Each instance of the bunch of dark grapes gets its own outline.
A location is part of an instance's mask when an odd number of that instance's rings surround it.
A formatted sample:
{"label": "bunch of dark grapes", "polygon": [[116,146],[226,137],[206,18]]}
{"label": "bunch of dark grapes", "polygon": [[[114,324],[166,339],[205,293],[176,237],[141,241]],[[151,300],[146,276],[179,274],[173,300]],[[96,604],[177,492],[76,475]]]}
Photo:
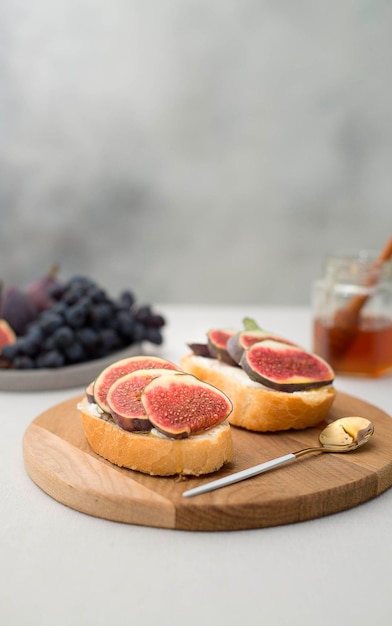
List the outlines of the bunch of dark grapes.
{"label": "bunch of dark grapes", "polygon": [[158,345],[162,343],[162,328],[165,324],[164,317],[153,311],[150,305],[137,306],[132,292],[125,291],[116,299],[112,299],[102,288],[89,278],[82,276],[76,276],[62,284],[56,284],[49,293],[53,304],[30,324],[25,334],[17,338],[16,342],[4,347],[1,357],[9,362],[11,367],[17,369],[54,368],[77,364],[104,357],[138,342],[147,341]]}

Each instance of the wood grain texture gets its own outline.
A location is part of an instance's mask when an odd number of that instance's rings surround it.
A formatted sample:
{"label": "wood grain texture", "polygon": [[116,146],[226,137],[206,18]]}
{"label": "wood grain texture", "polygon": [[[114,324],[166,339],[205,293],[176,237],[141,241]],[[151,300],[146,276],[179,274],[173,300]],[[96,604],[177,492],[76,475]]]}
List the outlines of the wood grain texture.
{"label": "wood grain texture", "polygon": [[182,498],[182,492],[199,484],[317,443],[319,431],[326,425],[302,431],[290,431],[278,433],[252,433],[232,426],[232,431],[236,456],[234,461],[212,476],[182,479],[178,477],[163,478],[150,476],[117,467],[96,455],[90,448],[85,438],[77,405],[79,398],[74,398],[53,407],[38,416],[26,430],[23,441],[24,462],[28,474],[36,484],[54,499],[81,512],[113,521],[164,528],[199,531],[233,530],[268,527],[308,520],[338,512],[355,506],[377,496],[392,485],[392,418],[378,408],[346,394],[339,393],[327,421],[348,415],[364,416],[372,420],[376,432],[368,444],[354,452],[343,454],[315,454],[304,457],[290,464],[240,483],[192,498]]}

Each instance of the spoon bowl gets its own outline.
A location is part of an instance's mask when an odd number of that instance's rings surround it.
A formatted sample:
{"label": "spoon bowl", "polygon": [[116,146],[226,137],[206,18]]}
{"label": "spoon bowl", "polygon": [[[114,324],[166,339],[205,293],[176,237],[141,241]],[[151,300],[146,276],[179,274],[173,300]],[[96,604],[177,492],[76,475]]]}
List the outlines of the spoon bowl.
{"label": "spoon bowl", "polygon": [[339,452],[347,452],[365,444],[374,433],[374,426],[368,419],[361,417],[352,417],[341,418],[332,422],[320,433],[319,440],[324,451]]}
{"label": "spoon bowl", "polygon": [[368,442],[371,437],[374,433],[374,427],[371,421],[366,418],[357,416],[339,418],[327,425],[319,435],[320,446],[311,447],[287,454],[263,463],[210,482],[189,490],[183,492],[183,497],[189,497],[197,495],[223,487],[252,477],[270,470],[278,466],[283,465],[295,460],[300,457],[312,452],[323,452],[342,453],[354,450]]}

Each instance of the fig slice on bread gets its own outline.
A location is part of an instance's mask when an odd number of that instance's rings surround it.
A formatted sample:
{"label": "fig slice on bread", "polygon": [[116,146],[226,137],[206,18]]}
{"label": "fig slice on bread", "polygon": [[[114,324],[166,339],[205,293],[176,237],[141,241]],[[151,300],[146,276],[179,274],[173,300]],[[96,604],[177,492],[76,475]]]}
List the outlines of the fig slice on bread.
{"label": "fig slice on bread", "polygon": [[[118,361],[106,368],[93,384],[96,397],[102,398],[107,410],[103,410],[95,398],[91,398],[91,385],[86,386],[86,395],[77,405],[81,415],[82,425],[86,439],[93,452],[117,466],[155,476],[193,475],[198,476],[218,471],[224,464],[232,462],[234,458],[234,448],[230,425],[226,417],[232,412],[232,403],[224,393],[188,374],[169,361],[158,357],[139,356]],[[161,384],[167,377],[169,385]],[[181,379],[181,384],[176,384],[176,378]]]}
{"label": "fig slice on bread", "polygon": [[298,346],[286,344],[273,340],[265,340],[252,345],[244,352],[240,362],[241,366],[251,379],[273,389],[288,392],[300,391],[306,389],[324,386],[332,383],[334,379],[334,372],[327,362],[320,357],[304,350]]}
{"label": "fig slice on bread", "polygon": [[107,394],[112,384],[121,377],[134,371],[142,369],[165,369],[177,371],[180,370],[176,365],[165,359],[153,356],[135,356],[122,359],[115,362],[107,367],[99,374],[94,383],[94,401],[105,413],[110,413],[110,408],[107,402]]}
{"label": "fig slice on bread", "polygon": [[169,437],[182,439],[207,430],[216,426],[228,418],[232,410],[232,402],[223,392],[211,385],[189,374],[173,373],[153,379],[144,389],[141,399],[144,408],[153,426],[160,432]]}
{"label": "fig slice on bread", "polygon": [[87,400],[91,403],[95,402],[94,401],[94,380],[87,385],[85,389],[85,393]]}
{"label": "fig slice on bread", "polygon": [[187,343],[188,347],[191,349],[192,353],[199,356],[210,357],[211,357],[210,351],[209,351],[207,343]]}
{"label": "fig slice on bread", "polygon": [[144,409],[141,399],[142,392],[148,383],[159,376],[172,373],[170,369],[143,369],[134,371],[117,379],[111,386],[107,394],[106,401],[109,407],[111,416],[118,425],[125,430],[132,432],[135,431],[151,431],[152,425]]}
{"label": "fig slice on bread", "polygon": [[230,355],[227,349],[228,340],[237,332],[232,329],[212,329],[207,332],[207,336],[208,344],[207,342],[208,349],[210,356],[231,365],[237,365]]}
{"label": "fig slice on bread", "polygon": [[[226,393],[232,402],[234,408],[227,419],[231,425],[257,432],[272,432],[285,430],[310,428],[318,424],[326,418],[336,396],[336,391],[333,385],[334,373],[331,367],[319,357],[279,335],[264,330],[251,318],[243,318],[243,329],[226,337],[226,350],[239,361],[233,368],[221,359],[210,357],[200,350],[183,356],[180,363],[183,370],[212,385]],[[229,346],[234,346],[233,350],[238,350],[234,355]],[[187,344],[192,349],[194,344]]]}
{"label": "fig slice on bread", "polygon": [[230,337],[227,343],[227,350],[229,354],[236,363],[239,364],[244,353],[250,346],[261,341],[270,340],[278,341],[278,342],[290,345],[297,345],[292,342],[280,336],[261,329],[254,329],[256,330],[245,331],[241,331]]}
{"label": "fig slice on bread", "polygon": [[245,350],[255,343],[265,340],[270,339],[291,345],[296,345],[291,341],[281,336],[261,328],[258,325],[252,318],[244,318],[243,320],[244,330],[235,333],[227,340],[227,350],[231,358],[239,365]]}

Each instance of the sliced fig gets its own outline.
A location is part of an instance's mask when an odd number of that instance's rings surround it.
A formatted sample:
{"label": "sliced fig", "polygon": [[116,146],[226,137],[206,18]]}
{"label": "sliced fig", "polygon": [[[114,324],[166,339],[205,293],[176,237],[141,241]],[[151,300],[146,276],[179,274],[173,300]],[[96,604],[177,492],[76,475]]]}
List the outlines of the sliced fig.
{"label": "sliced fig", "polygon": [[142,393],[147,384],[156,378],[163,375],[172,374],[172,371],[167,369],[142,369],[123,376],[113,383],[108,392],[106,400],[110,409],[110,413],[116,423],[125,430],[130,431],[147,431],[151,429],[152,425],[146,413],[141,400]]}
{"label": "sliced fig", "polygon": [[222,361],[228,364],[233,365],[237,365],[230,355],[227,350],[227,343],[230,337],[231,337],[237,332],[232,329],[212,329],[207,333],[208,345],[208,349],[211,357]]}
{"label": "sliced fig", "polygon": [[265,340],[254,344],[244,352],[240,362],[241,366],[251,379],[277,390],[291,392],[327,385],[332,383],[334,379],[334,372],[327,362],[320,357],[299,347],[272,340]]}
{"label": "sliced fig", "polygon": [[174,438],[186,438],[193,434],[212,428],[227,418],[230,414],[233,408],[230,400],[223,392],[211,385],[200,380],[192,375],[183,373],[161,376],[151,381],[144,389],[141,400],[144,408],[153,426],[167,436]]}
{"label": "sliced fig", "polygon": [[297,345],[292,342],[276,334],[260,329],[255,329],[257,330],[243,331],[236,333],[229,338],[227,342],[227,350],[232,359],[239,365],[242,356],[245,350],[255,343],[269,339],[290,345]]}
{"label": "sliced fig", "polygon": [[2,349],[2,348],[8,345],[15,343],[16,339],[16,335],[15,333],[7,321],[3,319],[0,319],[0,354]]}
{"label": "sliced fig", "polygon": [[200,356],[209,357],[211,356],[208,347],[209,346],[205,343],[187,343],[188,346],[192,351],[195,355]]}
{"label": "sliced fig", "polygon": [[102,371],[96,379],[94,385],[94,402],[99,405],[102,410],[109,413],[110,409],[106,400],[107,394],[112,384],[119,378],[134,371],[141,369],[164,369],[180,371],[179,367],[167,360],[159,357],[147,356],[135,356],[119,360],[111,364]]}
{"label": "sliced fig", "polygon": [[94,381],[93,381],[89,383],[85,389],[85,391],[86,397],[89,403],[93,403],[94,401]]}

